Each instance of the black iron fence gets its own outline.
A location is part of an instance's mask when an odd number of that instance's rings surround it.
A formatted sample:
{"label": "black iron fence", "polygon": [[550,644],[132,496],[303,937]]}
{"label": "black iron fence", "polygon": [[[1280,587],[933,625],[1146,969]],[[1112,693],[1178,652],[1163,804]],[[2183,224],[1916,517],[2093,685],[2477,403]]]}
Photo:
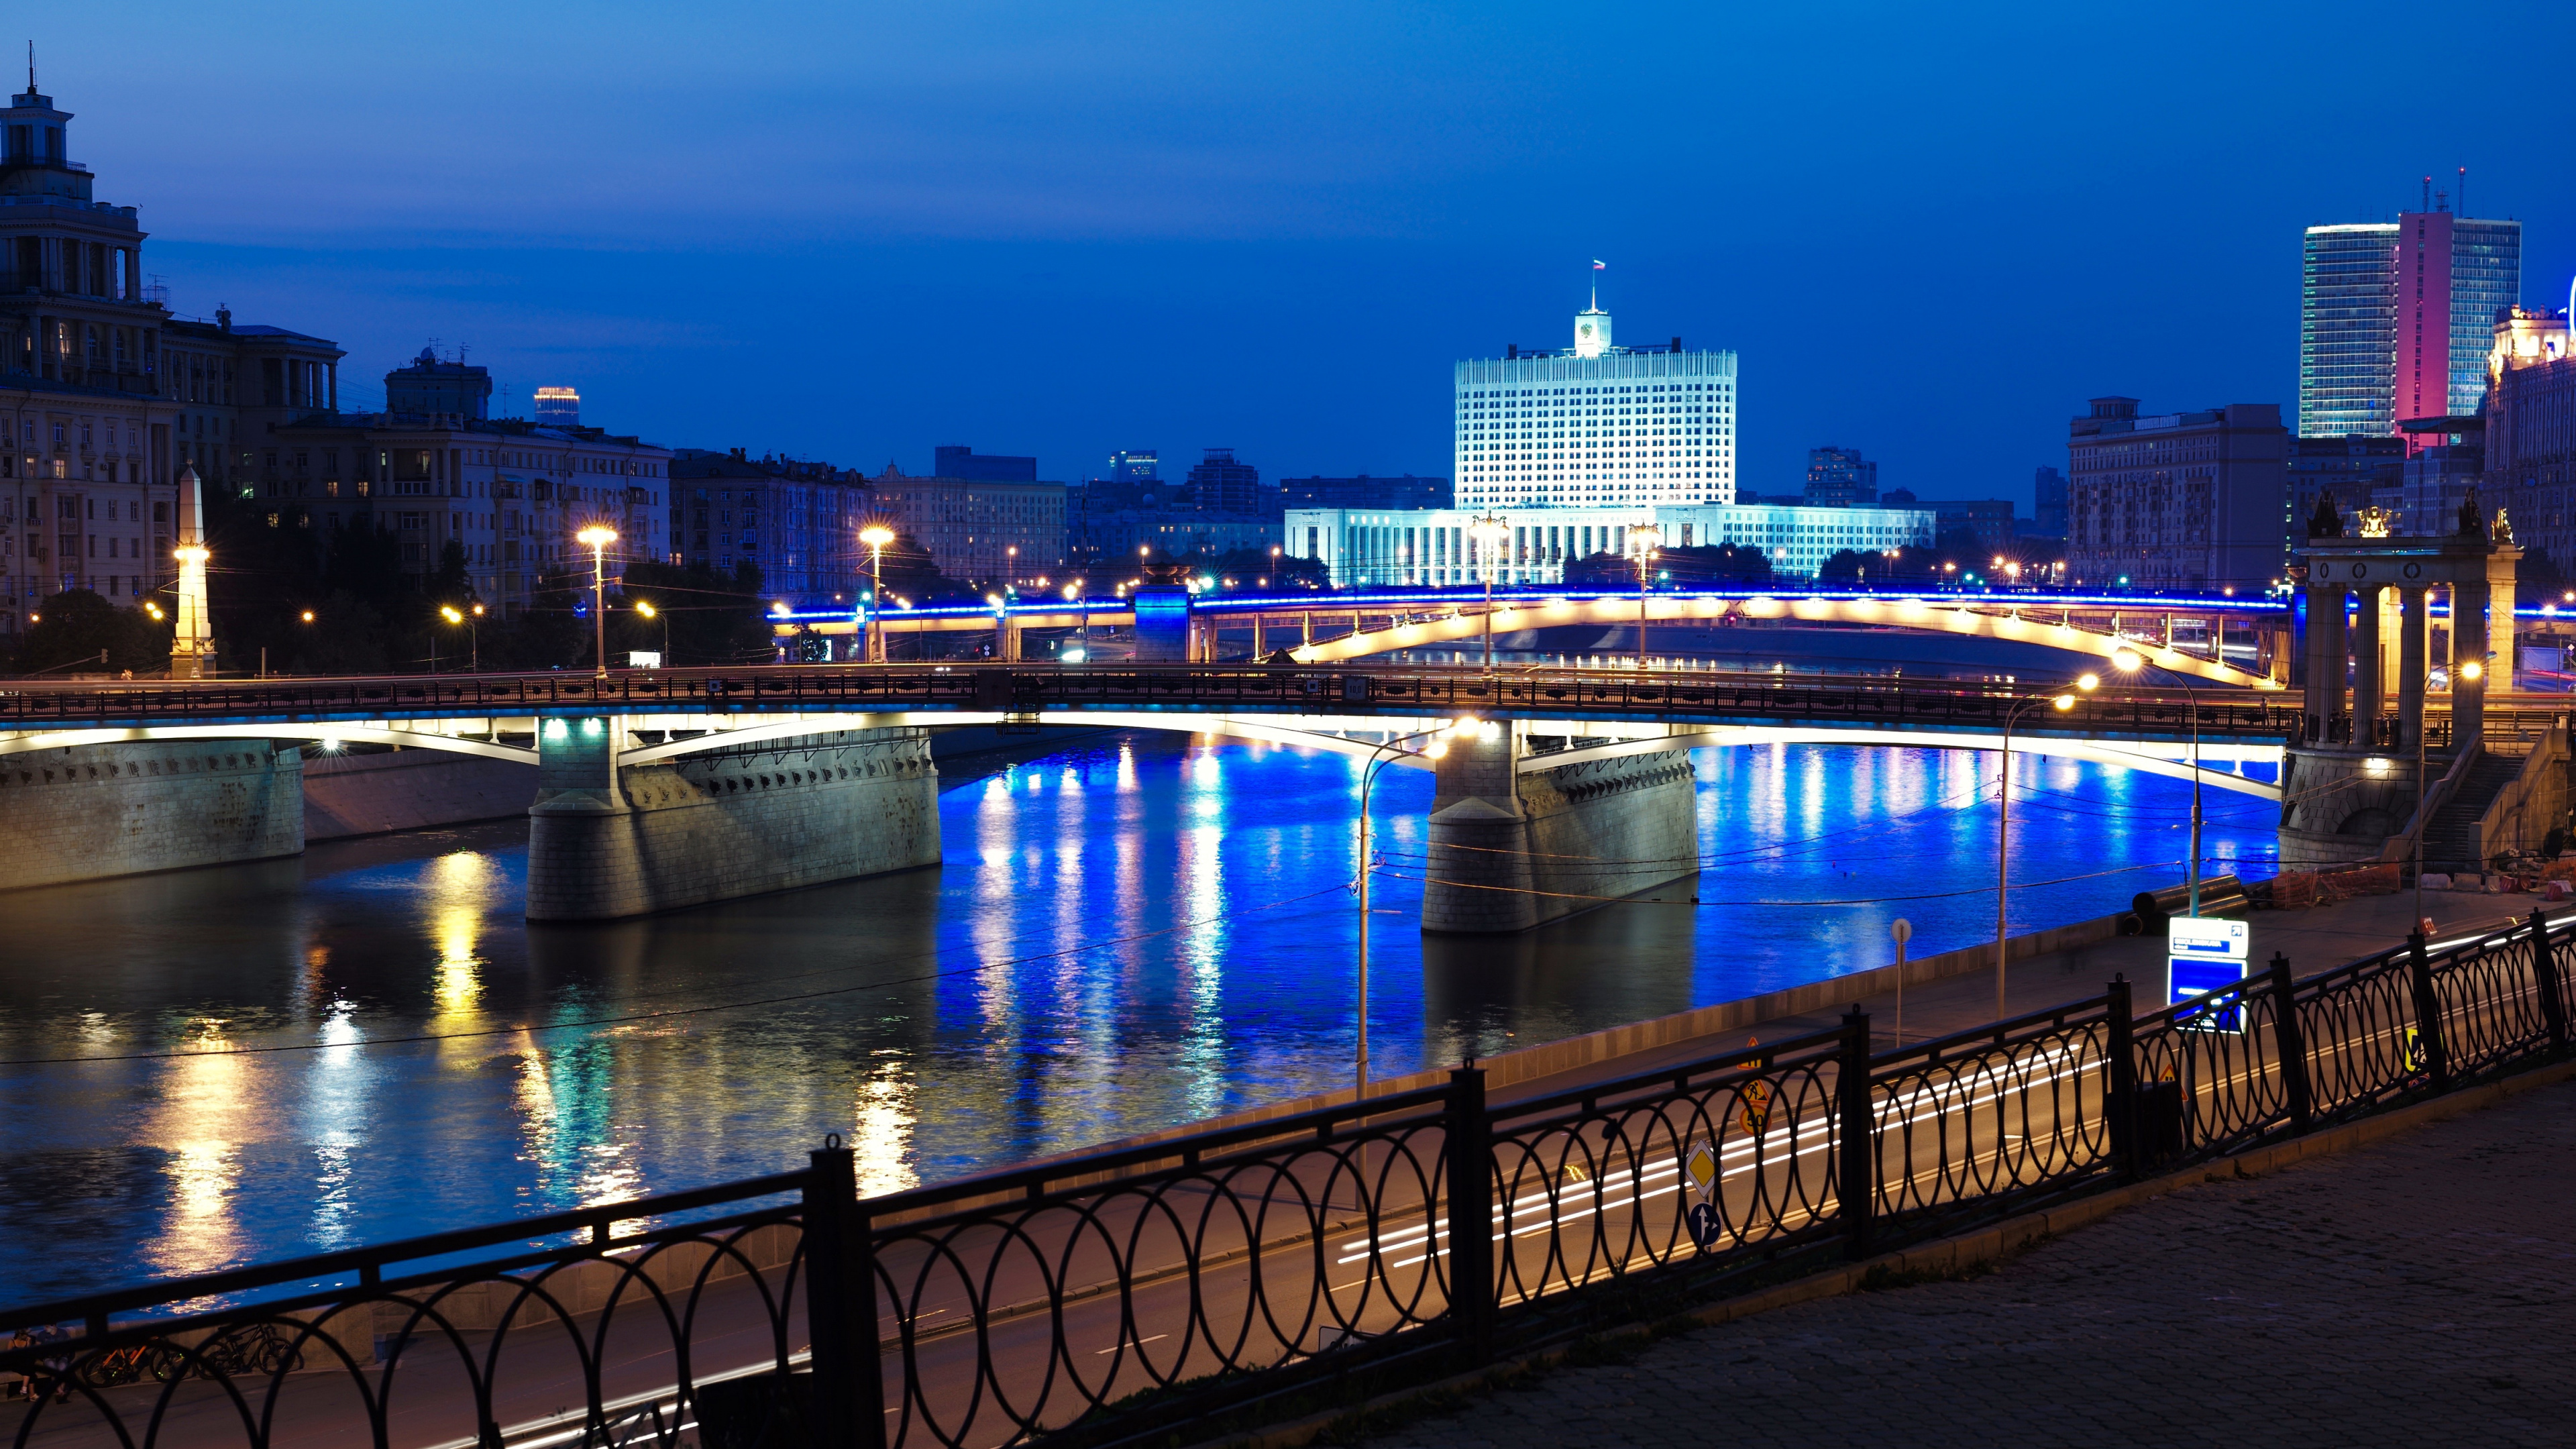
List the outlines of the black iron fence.
{"label": "black iron fence", "polygon": [[2521,928],[2431,949],[2419,941],[2299,981],[2283,959],[2213,995],[2140,1009],[2124,980],[2090,1000],[1883,1052],[1858,1012],[1835,1031],[1497,1106],[1471,1066],[1439,1086],[862,1200],[853,1151],[831,1142],[797,1173],[0,1312],[0,1373],[15,1400],[14,1444],[249,1445],[326,1442],[422,1449],[573,1445],[967,1446],[1128,1443],[1479,1361],[1516,1345],[1891,1246],[2567,1056],[2567,968],[2576,922]]}

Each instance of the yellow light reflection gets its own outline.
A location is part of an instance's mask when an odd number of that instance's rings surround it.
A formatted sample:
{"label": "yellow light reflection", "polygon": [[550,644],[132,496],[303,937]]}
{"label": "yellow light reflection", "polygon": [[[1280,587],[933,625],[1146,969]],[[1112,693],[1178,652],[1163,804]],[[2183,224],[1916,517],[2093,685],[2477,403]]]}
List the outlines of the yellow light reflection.
{"label": "yellow light reflection", "polygon": [[893,1193],[919,1184],[914,1160],[913,1135],[917,1120],[915,1084],[901,1061],[880,1062],[858,1085],[850,1142],[854,1151],[858,1191],[862,1197]]}
{"label": "yellow light reflection", "polygon": [[235,1263],[241,1254],[240,1227],[231,1207],[240,1172],[241,1136],[254,1125],[255,1105],[246,1097],[243,1059],[230,1051],[222,1020],[202,1021],[186,1053],[170,1060],[159,1096],[161,1104],[147,1128],[147,1140],[170,1152],[164,1170],[171,1182],[173,1217],[163,1234],[147,1243],[144,1254],[158,1273],[167,1276],[211,1271]]}

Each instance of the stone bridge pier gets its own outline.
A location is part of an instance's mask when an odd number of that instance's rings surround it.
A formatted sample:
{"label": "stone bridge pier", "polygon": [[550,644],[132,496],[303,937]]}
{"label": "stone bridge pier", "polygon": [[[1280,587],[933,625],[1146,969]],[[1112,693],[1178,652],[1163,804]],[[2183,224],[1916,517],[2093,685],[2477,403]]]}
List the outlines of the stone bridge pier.
{"label": "stone bridge pier", "polygon": [[[1551,768],[1531,767],[1531,738],[1523,722],[1503,721],[1493,737],[1472,736],[1456,742],[1438,763],[1422,926],[1434,932],[1503,933],[1522,931],[1695,875],[1698,865],[1694,778],[1688,748],[1651,749]],[[1541,736],[1540,745],[1553,747],[1561,741]]]}
{"label": "stone bridge pier", "polygon": [[936,776],[925,728],[901,727],[763,741],[620,768],[613,761],[634,743],[616,716],[545,716],[538,725],[539,785],[531,808],[527,916],[533,922],[613,919],[934,864],[941,858]]}

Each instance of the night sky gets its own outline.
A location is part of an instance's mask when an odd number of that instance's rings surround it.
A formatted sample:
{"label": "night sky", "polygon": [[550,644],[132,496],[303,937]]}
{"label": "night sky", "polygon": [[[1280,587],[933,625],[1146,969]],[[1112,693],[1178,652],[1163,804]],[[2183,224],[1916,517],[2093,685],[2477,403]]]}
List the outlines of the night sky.
{"label": "night sky", "polygon": [[343,345],[343,405],[379,406],[381,373],[432,340],[490,366],[518,412],[538,384],[577,385],[587,420],[671,446],[730,447],[924,471],[936,443],[1039,456],[1043,477],[1084,478],[1116,447],[1160,447],[1172,473],[1208,444],[1231,445],[1265,474],[1448,472],[1450,363],[1520,345],[1563,347],[1594,257],[1622,338],[1735,348],[1741,356],[1743,486],[1793,491],[1810,445],[1855,445],[1923,496],[2028,496],[2033,466],[2064,461],[2064,421],[2095,393],[2135,394],[2152,411],[2295,399],[2298,231],[2311,222],[2385,219],[2466,164],[2471,212],[2526,220],[2525,300],[2562,306],[2576,258],[2564,73],[2576,39],[2576,5],[2537,4],[1797,5],[992,4],[608,5],[57,7],[30,13],[44,90],[75,114],[72,155],[97,171],[99,199],[137,206],[174,311],[285,325]]}

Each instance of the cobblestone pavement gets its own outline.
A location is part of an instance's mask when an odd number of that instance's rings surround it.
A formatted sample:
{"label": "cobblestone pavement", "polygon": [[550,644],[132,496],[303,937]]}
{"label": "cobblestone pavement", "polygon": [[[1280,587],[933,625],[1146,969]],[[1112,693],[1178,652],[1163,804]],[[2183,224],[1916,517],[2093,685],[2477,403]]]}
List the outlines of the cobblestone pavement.
{"label": "cobblestone pavement", "polygon": [[1534,1449],[1555,1445],[1854,1446],[2402,1446],[2406,1449],[2576,1445],[2576,1082],[2563,1084],[2266,1177],[2201,1185],[2152,1201],[2032,1250],[1988,1275],[1814,1302],[1664,1340],[1623,1364],[1558,1369],[1370,1442],[1379,1449]]}

